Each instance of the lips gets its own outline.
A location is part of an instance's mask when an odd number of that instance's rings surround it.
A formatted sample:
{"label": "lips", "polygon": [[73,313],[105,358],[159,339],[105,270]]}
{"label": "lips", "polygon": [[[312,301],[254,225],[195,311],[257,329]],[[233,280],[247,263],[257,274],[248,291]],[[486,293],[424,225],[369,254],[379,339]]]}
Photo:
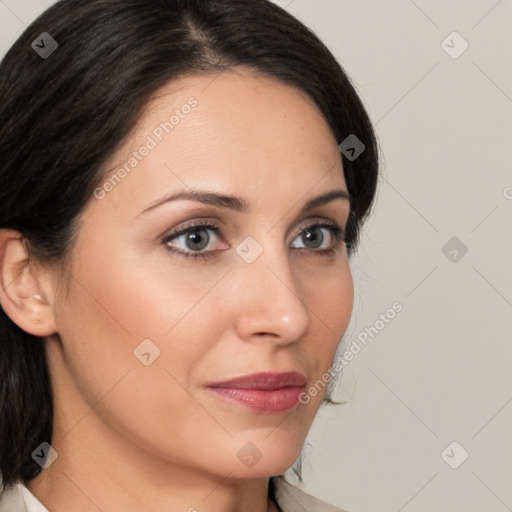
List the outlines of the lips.
{"label": "lips", "polygon": [[299,397],[305,386],[307,381],[305,376],[298,372],[273,373],[265,372],[209,384],[206,388],[220,398],[240,406],[264,413],[279,413],[295,407],[299,402]]}

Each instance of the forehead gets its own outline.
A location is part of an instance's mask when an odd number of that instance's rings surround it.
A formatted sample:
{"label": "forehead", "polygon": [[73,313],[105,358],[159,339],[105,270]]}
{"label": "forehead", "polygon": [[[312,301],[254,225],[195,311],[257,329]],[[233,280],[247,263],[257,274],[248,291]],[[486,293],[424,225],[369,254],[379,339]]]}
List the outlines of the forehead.
{"label": "forehead", "polygon": [[[246,191],[247,195],[260,193],[264,190],[280,191],[301,194],[320,181],[346,189],[337,142],[325,119],[312,99],[303,91],[272,78],[243,69],[238,69],[207,76],[191,75],[172,82],[159,90],[143,111],[137,124],[123,146],[109,162],[106,179],[123,166],[129,176],[115,187],[127,194],[150,197],[157,190],[168,190],[179,187],[205,185],[212,189]],[[141,159],[134,157],[133,152],[146,146],[150,148]],[[113,195],[121,196],[117,189]]]}

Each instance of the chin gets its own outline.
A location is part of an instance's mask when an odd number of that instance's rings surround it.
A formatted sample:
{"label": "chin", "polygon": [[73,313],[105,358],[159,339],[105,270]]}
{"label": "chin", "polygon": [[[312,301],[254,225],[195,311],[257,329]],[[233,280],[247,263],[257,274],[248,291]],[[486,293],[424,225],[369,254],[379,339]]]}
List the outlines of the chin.
{"label": "chin", "polygon": [[241,442],[240,437],[232,442],[232,449],[233,457],[228,457],[226,472],[231,472],[231,476],[235,478],[258,478],[269,477],[282,474],[295,463],[301,452],[306,434],[300,435],[283,430],[278,433],[279,427],[275,431],[271,431],[259,436],[253,436],[251,440],[247,435]]}

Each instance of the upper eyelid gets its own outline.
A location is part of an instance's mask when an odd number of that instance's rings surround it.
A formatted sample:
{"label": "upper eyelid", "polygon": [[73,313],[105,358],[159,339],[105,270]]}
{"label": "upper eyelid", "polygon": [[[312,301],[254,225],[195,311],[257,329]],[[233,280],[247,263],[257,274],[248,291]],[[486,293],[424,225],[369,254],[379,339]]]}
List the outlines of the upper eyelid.
{"label": "upper eyelid", "polygon": [[[185,222],[184,226],[172,229],[167,235],[171,236],[174,234],[186,231],[195,227],[201,228],[202,226],[214,225],[209,227],[211,229],[226,230],[230,232],[234,232],[233,229],[228,227],[225,223],[221,222],[221,227],[217,220],[211,220],[208,218],[203,219],[199,218],[196,220],[191,220],[189,225]],[[296,228],[299,231],[309,226],[324,222],[330,223],[343,229],[343,225],[335,220],[325,216],[318,215],[308,221],[304,220],[305,225],[300,221],[301,227]]]}

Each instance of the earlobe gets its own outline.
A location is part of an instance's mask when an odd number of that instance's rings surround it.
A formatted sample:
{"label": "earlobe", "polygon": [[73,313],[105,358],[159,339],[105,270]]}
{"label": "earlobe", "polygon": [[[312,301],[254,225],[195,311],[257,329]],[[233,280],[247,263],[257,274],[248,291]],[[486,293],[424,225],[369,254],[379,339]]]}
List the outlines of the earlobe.
{"label": "earlobe", "polygon": [[30,259],[23,236],[17,231],[3,228],[0,232],[0,303],[5,312],[20,328],[29,333],[41,337],[48,336],[56,332],[56,327],[47,276],[39,268],[36,273],[36,265]]}

